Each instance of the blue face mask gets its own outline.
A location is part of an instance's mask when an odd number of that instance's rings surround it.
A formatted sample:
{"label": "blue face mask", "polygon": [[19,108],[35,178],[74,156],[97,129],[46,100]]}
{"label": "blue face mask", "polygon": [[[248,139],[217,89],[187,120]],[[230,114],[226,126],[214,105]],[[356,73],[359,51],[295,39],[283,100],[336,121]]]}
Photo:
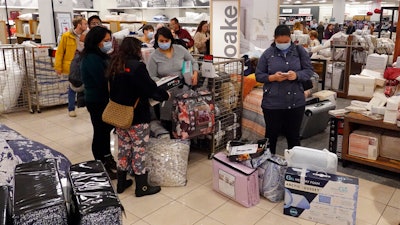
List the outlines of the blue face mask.
{"label": "blue face mask", "polygon": [[165,50],[169,49],[171,45],[171,42],[162,43],[158,42],[158,47],[159,45],[160,49]]}
{"label": "blue face mask", "polygon": [[290,41],[289,43],[275,43],[277,48],[283,51],[288,49],[291,45]]}
{"label": "blue face mask", "polygon": [[149,39],[152,39],[154,34],[153,32],[149,32],[147,35],[148,40]]}
{"label": "blue face mask", "polygon": [[103,47],[101,49],[102,52],[107,53],[112,49],[112,42],[110,41],[105,42],[103,43]]}

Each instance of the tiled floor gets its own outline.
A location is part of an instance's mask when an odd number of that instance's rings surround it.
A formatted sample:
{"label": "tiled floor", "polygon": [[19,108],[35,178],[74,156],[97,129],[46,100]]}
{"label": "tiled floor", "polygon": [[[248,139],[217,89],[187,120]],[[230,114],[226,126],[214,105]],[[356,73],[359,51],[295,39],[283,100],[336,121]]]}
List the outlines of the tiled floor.
{"label": "tiled floor", "polygon": [[[260,225],[293,225],[298,224],[305,225],[317,223],[282,215],[283,203],[272,203],[262,198],[260,203],[256,207],[246,208],[213,191],[211,180],[212,171],[211,161],[207,159],[207,152],[193,151],[190,154],[188,173],[188,184],[184,187],[163,187],[159,194],[138,198],[134,197],[134,187],[130,188],[119,196],[126,211],[126,216],[123,220],[124,224],[147,225],[179,225],[183,224],[210,225],[249,225],[253,224]],[[31,114],[27,112],[18,112],[0,115],[0,122],[14,129],[30,139],[40,142],[61,152],[74,163],[93,159],[90,151],[92,132],[89,116],[85,108],[77,109],[77,118],[69,118],[65,107],[58,107],[50,109],[43,109],[41,113]],[[363,172],[365,178],[360,178],[359,197],[357,215],[357,225],[400,225],[400,190],[398,186],[386,185],[370,181],[367,170]],[[388,183],[399,182],[400,178],[399,174],[392,174],[384,179]],[[303,143],[313,143],[318,142],[323,147],[327,147],[327,139],[316,139],[312,141],[305,139]],[[350,174],[358,169],[351,168],[344,170],[338,169],[342,172]],[[386,171],[374,173],[376,177],[385,176]]]}

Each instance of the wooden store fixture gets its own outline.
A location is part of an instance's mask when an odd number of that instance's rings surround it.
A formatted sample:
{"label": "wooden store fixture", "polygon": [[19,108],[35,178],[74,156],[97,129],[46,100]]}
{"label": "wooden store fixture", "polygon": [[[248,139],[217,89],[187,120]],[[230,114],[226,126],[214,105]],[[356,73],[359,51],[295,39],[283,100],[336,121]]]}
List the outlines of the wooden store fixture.
{"label": "wooden store fixture", "polygon": [[[39,40],[40,42],[41,36],[37,34],[37,30],[39,23],[39,21],[37,20],[23,20],[17,19],[16,21],[15,19],[16,32],[17,42],[20,43],[21,43],[26,40]],[[29,33],[24,32],[24,24],[29,24]]]}
{"label": "wooden store fixture", "polygon": [[137,23],[145,25],[147,23],[144,21],[103,21],[101,22],[106,23],[110,25],[109,29],[110,29],[112,33],[113,33],[117,32],[121,30],[121,23],[129,23],[127,24]]}
{"label": "wooden store fixture", "polygon": [[374,120],[360,114],[351,112],[344,117],[344,125],[343,138],[342,155],[343,165],[347,165],[347,161],[350,161],[358,163],[391,171],[398,173],[400,173],[400,161],[379,156],[377,160],[373,160],[359,157],[355,156],[349,154],[349,137],[351,132],[361,127],[364,127],[376,129],[389,130],[393,131],[400,132],[400,128],[394,124],[386,123],[381,120]]}
{"label": "wooden store fixture", "polygon": [[325,59],[311,59],[311,62],[314,69],[315,70],[313,71],[319,75],[319,79],[318,82],[321,83],[321,90],[324,90],[325,88],[325,80],[326,74],[327,60]]}
{"label": "wooden store fixture", "polygon": [[[393,124],[383,122],[383,120],[374,120],[360,114],[351,112],[347,114],[344,118],[343,142],[342,147],[342,155],[343,163],[344,167],[348,161],[354,162],[395,172],[400,174],[400,161],[384,157],[378,156],[377,160],[372,160],[355,156],[349,154],[349,137],[351,132],[361,127],[373,128],[374,129],[388,130],[398,132],[400,132],[400,128]],[[400,48],[397,46],[400,46],[400,35],[396,35],[395,48],[393,60],[395,61],[400,54]],[[400,26],[397,26],[396,31],[398,33],[400,33]],[[400,16],[398,19],[398,24],[400,24]]]}
{"label": "wooden store fixture", "polygon": [[346,41],[339,41],[341,42],[332,41],[331,45],[332,51],[333,56],[338,49],[345,49],[345,60],[338,60],[332,59],[332,62],[340,62],[345,63],[344,72],[341,81],[343,84],[341,89],[333,90],[337,92],[337,96],[341,98],[348,98],[363,101],[369,101],[370,98],[355,96],[348,96],[349,82],[349,76],[352,74],[359,74],[361,71],[364,64],[355,62],[352,54],[353,50],[362,51],[367,51],[357,42],[353,42],[353,36],[349,35]]}
{"label": "wooden store fixture", "polygon": [[8,43],[7,36],[8,38],[7,26],[5,22],[6,21],[0,21],[0,41],[2,44],[6,44]]}

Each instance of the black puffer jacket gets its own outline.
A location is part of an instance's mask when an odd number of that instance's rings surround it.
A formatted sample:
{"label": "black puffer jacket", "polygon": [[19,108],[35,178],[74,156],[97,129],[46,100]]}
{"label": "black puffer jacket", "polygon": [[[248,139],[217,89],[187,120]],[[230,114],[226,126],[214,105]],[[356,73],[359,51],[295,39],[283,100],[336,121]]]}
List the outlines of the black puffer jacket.
{"label": "black puffer jacket", "polygon": [[132,124],[149,123],[151,119],[150,110],[149,98],[159,101],[164,101],[168,99],[169,95],[164,89],[158,88],[155,82],[151,79],[144,63],[134,59],[127,60],[124,73],[117,74],[110,78],[110,99],[118,103],[125,105],[134,105],[137,99],[140,98],[139,102],[134,112],[134,119]]}

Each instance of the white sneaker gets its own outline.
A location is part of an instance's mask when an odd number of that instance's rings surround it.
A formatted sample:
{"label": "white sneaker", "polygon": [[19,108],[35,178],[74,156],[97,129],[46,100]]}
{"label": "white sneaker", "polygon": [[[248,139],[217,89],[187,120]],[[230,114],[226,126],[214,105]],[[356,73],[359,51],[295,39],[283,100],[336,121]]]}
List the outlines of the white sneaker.
{"label": "white sneaker", "polygon": [[69,111],[69,116],[72,117],[76,117],[77,115],[75,111]]}

